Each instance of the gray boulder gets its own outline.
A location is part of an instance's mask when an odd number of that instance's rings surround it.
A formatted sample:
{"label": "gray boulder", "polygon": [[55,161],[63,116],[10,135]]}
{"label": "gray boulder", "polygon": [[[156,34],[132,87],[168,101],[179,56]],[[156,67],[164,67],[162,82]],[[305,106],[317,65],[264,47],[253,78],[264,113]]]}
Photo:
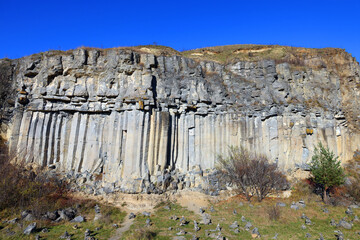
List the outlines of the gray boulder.
{"label": "gray boulder", "polygon": [[333,219],[331,219],[330,224],[332,226],[337,226],[337,224],[335,220]]}
{"label": "gray boulder", "polygon": [[144,211],[142,214],[147,217],[150,217],[151,214],[148,212]]}
{"label": "gray boulder", "polygon": [[245,226],[245,230],[249,231],[250,229],[253,225],[252,226],[251,222],[247,222]]}
{"label": "gray boulder", "polygon": [[239,226],[236,220],[235,222],[230,225],[229,227],[232,229],[238,228]]}
{"label": "gray boulder", "polygon": [[78,216],[76,217],[72,220],[70,221],[73,222],[80,223],[85,221],[84,217],[82,216]]}
{"label": "gray boulder", "polygon": [[54,221],[59,218],[60,215],[59,215],[57,211],[53,211],[55,212],[47,212],[44,216],[44,218],[48,219],[52,221]]}
{"label": "gray boulder", "polygon": [[65,233],[58,238],[63,239],[70,239],[71,237],[71,236],[66,230]]}
{"label": "gray boulder", "polygon": [[67,209],[59,210],[58,212],[60,221],[61,220],[69,221],[75,218],[76,214],[76,210],[72,208],[65,208]]}
{"label": "gray boulder", "polygon": [[35,220],[35,216],[33,214],[29,213],[29,215],[28,213],[24,219],[22,220],[26,221],[30,222],[28,221],[34,221]]}
{"label": "gray boulder", "polygon": [[26,235],[29,235],[30,234],[36,230],[37,223],[35,222],[33,223],[32,223],[26,227],[26,229],[22,232]]}
{"label": "gray boulder", "polygon": [[299,206],[294,203],[292,203],[290,207],[291,209],[298,210],[300,209]]}
{"label": "gray boulder", "polygon": [[23,219],[30,213],[32,212],[28,210],[26,210],[22,212],[21,215],[22,220]]}
{"label": "gray boulder", "polygon": [[255,227],[251,232],[252,237],[255,238],[260,238],[261,236],[261,235],[258,230],[259,229]]}
{"label": "gray boulder", "polygon": [[348,207],[346,211],[344,212],[348,215],[353,215],[353,212],[351,207]]}
{"label": "gray boulder", "polygon": [[352,228],[352,224],[351,224],[348,222],[342,219],[342,220],[339,221],[339,226],[344,228],[347,229],[351,229]]}
{"label": "gray boulder", "polygon": [[145,224],[146,228],[147,227],[151,226],[151,220],[148,218],[147,217]]}
{"label": "gray boulder", "polygon": [[6,222],[10,223],[8,224],[13,224],[17,223],[19,219],[17,218],[13,218],[15,219],[12,219]]}
{"label": "gray boulder", "polygon": [[339,240],[343,240],[344,238],[344,234],[339,230],[335,230],[337,231],[334,231],[336,239]]}
{"label": "gray boulder", "polygon": [[206,214],[203,214],[203,217],[201,223],[205,225],[207,225],[211,224],[211,220],[210,215]]}

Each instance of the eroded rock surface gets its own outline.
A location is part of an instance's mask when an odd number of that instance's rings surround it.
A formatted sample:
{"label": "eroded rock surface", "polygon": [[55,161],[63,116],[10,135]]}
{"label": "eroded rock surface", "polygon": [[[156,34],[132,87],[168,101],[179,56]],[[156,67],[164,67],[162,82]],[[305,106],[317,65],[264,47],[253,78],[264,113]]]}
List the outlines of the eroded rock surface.
{"label": "eroded rock surface", "polygon": [[[56,171],[87,173],[95,173],[102,177],[103,182],[116,184],[122,191],[143,192],[154,184],[175,189],[205,187],[213,184],[209,169],[214,169],[217,154],[225,154],[229,145],[242,145],[253,152],[266,154],[286,171],[296,168],[306,168],[315,144],[320,140],[339,156],[342,161],[349,160],[360,142],[359,133],[359,64],[346,52],[338,50],[316,56],[304,57],[303,65],[299,67],[286,62],[278,63],[273,60],[261,60],[253,62],[235,61],[224,64],[211,61],[201,61],[179,56],[155,55],[132,50],[116,49],[110,50],[78,49],[65,52],[49,52],[13,60],[0,59],[1,83],[0,95],[2,99],[1,124],[2,136],[8,139],[10,151],[17,159],[36,163],[42,166],[56,166]],[[85,182],[85,178],[78,180]]]}

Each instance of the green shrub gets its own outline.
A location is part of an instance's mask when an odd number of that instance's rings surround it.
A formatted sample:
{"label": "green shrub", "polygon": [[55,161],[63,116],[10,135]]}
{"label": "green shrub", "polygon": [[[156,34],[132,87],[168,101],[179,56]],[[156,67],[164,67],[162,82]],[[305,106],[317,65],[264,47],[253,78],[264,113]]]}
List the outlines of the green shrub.
{"label": "green shrub", "polygon": [[340,164],[341,164],[337,157],[333,152],[326,148],[319,142],[317,147],[315,147],[314,154],[311,161],[310,166],[310,171],[312,175],[313,181],[321,186],[323,190],[323,199],[326,204],[327,202],[327,192],[329,188],[343,184],[345,180],[345,176],[344,171]]}

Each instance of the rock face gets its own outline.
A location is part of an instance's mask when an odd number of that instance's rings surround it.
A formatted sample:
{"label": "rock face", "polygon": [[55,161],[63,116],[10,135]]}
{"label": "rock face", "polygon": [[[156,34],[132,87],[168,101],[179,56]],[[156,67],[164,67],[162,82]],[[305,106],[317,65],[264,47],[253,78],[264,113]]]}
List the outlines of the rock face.
{"label": "rock face", "polygon": [[195,187],[205,183],[186,174],[192,172],[202,176],[206,170],[214,168],[217,154],[225,154],[229,145],[243,145],[252,152],[266,154],[284,170],[304,167],[311,157],[314,144],[320,140],[339,156],[342,161],[349,160],[360,143],[359,132],[359,65],[348,53],[337,49],[314,56],[304,56],[304,63],[299,67],[290,63],[271,60],[245,61],[234,61],[222,64],[213,61],[199,60],[169,54],[155,55],[135,50],[126,49],[96,50],[77,49],[65,52],[48,52],[14,60],[0,59],[1,82],[0,95],[2,99],[1,126],[2,136],[8,140],[10,152],[18,159],[43,166],[56,165],[56,170],[66,171],[100,173],[105,182],[115,183],[123,189],[132,189],[136,192],[141,191],[146,184],[166,181],[166,172],[175,171],[188,181],[188,187]]}

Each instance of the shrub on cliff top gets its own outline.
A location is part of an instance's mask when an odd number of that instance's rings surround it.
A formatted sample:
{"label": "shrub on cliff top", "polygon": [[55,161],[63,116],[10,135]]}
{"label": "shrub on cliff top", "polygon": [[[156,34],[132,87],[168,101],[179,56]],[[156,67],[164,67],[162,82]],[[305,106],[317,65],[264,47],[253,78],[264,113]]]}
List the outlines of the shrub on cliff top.
{"label": "shrub on cliff top", "polygon": [[263,200],[267,196],[274,190],[278,190],[287,184],[286,177],[279,170],[275,163],[270,163],[268,159],[264,156],[251,154],[249,151],[241,147],[229,146],[228,157],[225,157],[221,155],[218,158],[218,169],[222,177],[229,183],[236,187],[239,192],[244,194],[247,200],[250,201],[252,196],[256,195],[259,202]]}

